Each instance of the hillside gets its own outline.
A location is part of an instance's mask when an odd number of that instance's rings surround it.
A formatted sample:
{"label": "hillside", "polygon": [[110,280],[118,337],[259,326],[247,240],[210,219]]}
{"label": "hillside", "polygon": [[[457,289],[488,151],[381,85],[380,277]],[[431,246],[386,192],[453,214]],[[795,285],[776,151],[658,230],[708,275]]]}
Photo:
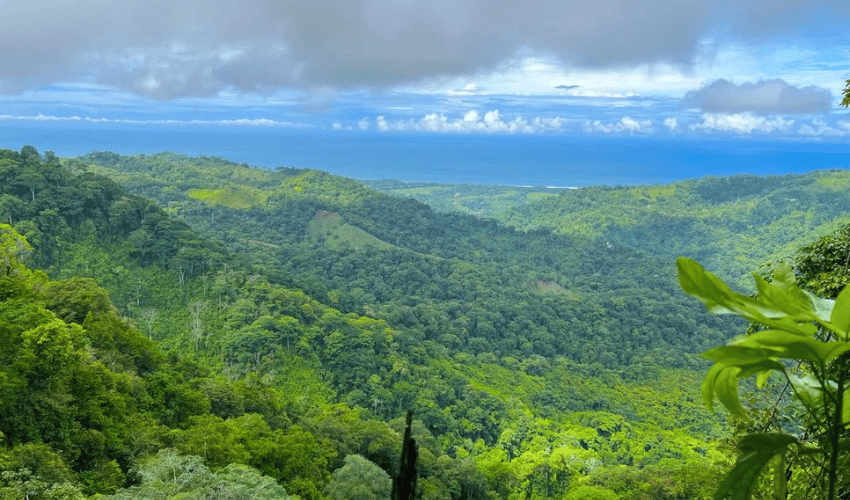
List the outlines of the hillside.
{"label": "hillside", "polygon": [[[741,325],[706,314],[679,291],[665,252],[606,238],[616,233],[537,229],[519,229],[464,214],[437,212],[417,201],[384,195],[355,181],[307,170],[264,171],[214,158],[192,158],[168,154],[126,157],[103,152],[63,161],[27,148],[19,152],[2,150],[0,217],[34,245],[28,262],[47,271],[50,280],[94,279],[107,292],[116,311],[137,335],[169,352],[163,362],[194,373],[190,387],[200,394],[190,419],[174,423],[169,437],[116,463],[126,480],[120,485],[144,490],[129,471],[161,464],[182,452],[187,470],[197,464],[223,475],[230,463],[253,467],[302,498],[320,498],[349,455],[359,454],[386,471],[391,471],[397,454],[399,418],[408,407],[416,412],[425,498],[487,498],[523,494],[540,499],[585,483],[627,491],[685,491],[702,498],[730,458],[715,439],[726,434],[722,421],[703,410],[697,389],[705,364],[695,355],[740,331]],[[292,444],[289,452],[313,457],[293,470],[285,460],[264,467],[267,450]],[[216,453],[197,437],[212,433],[228,436]],[[91,469],[78,464],[67,478],[79,481]],[[16,453],[23,440],[8,442],[5,453]],[[602,202],[609,191],[621,196],[626,191],[598,189]],[[76,454],[74,446],[56,453]],[[250,426],[255,434],[235,431]]]}
{"label": "hillside", "polygon": [[[657,271],[673,265],[649,252],[611,243],[598,237],[561,236],[548,231],[519,231],[466,215],[437,213],[421,203],[383,195],[353,181],[314,171],[263,172],[213,159],[195,159],[165,155],[100,159],[95,154],[72,163],[111,176],[138,192],[154,197],[196,229],[218,237],[240,256],[252,260],[253,269],[275,281],[303,290],[320,301],[346,312],[372,315],[451,350],[460,349],[472,355],[493,354],[496,358],[565,355],[581,363],[597,363],[620,370],[649,356],[655,366],[692,366],[703,342],[713,342],[729,336],[732,327],[706,314],[698,322],[708,325],[707,337],[696,342],[676,332],[696,331],[698,321],[688,317],[693,305],[679,292],[674,277]],[[234,208],[192,196],[193,190],[249,189],[263,187],[267,200],[247,208]],[[334,213],[349,229],[319,240],[314,233],[318,213]],[[358,250],[354,236],[374,243]],[[611,349],[610,345],[627,345],[629,349]]]}
{"label": "hillside", "polygon": [[743,288],[751,286],[750,272],[766,263],[790,258],[797,249],[809,243],[813,237],[831,233],[850,220],[850,172],[843,170],[814,171],[803,175],[710,177],[667,185],[643,186],[596,187],[572,189],[401,183],[390,181],[373,181],[366,183],[383,192],[418,199],[443,212],[461,212],[494,219],[506,225],[529,231],[544,230],[565,236],[595,238],[656,255],[667,263],[682,255],[696,258]]}

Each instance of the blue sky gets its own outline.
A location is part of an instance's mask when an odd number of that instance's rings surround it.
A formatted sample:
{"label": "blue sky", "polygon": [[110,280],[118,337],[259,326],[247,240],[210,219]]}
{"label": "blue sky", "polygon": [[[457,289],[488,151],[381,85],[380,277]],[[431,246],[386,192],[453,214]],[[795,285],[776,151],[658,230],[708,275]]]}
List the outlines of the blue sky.
{"label": "blue sky", "polygon": [[148,127],[173,126],[295,130],[347,134],[560,134],[579,137],[716,138],[845,142],[850,138],[850,112],[838,106],[850,69],[850,1],[598,0],[593,2],[564,0],[314,0],[272,1],[129,0],[117,1],[0,0],[0,130],[55,123]]}

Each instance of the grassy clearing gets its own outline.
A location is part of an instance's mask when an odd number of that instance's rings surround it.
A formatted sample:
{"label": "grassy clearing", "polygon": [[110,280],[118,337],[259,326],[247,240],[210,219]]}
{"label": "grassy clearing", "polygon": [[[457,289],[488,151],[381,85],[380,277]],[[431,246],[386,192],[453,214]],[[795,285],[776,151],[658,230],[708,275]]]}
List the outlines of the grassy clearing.
{"label": "grassy clearing", "polygon": [[187,191],[187,195],[192,198],[202,201],[210,205],[221,205],[233,209],[246,209],[252,206],[264,204],[267,198],[267,194],[260,190],[245,186],[241,186],[237,188],[228,187],[217,189],[191,189]]}
{"label": "grassy clearing", "polygon": [[356,249],[372,248],[388,250],[397,248],[396,246],[383,241],[357,227],[345,222],[339,214],[322,210],[308,223],[307,229],[309,237],[315,241],[320,241],[332,248],[337,249],[344,245],[348,245]]}

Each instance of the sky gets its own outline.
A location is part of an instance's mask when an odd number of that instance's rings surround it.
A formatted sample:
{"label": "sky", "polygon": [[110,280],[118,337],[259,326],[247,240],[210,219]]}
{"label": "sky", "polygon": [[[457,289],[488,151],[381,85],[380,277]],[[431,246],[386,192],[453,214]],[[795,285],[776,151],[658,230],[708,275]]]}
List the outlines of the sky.
{"label": "sky", "polygon": [[577,137],[644,137],[658,140],[719,138],[850,143],[850,112],[839,105],[850,70],[850,3],[846,0],[581,0],[219,0],[215,2],[196,0],[0,0],[0,131],[39,126],[170,127],[317,132],[344,135],[535,134]]}

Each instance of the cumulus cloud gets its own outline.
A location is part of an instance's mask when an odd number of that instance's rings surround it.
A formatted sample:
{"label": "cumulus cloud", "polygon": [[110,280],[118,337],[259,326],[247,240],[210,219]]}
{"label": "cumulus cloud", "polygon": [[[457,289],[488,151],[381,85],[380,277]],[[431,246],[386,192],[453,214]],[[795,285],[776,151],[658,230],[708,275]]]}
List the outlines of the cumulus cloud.
{"label": "cumulus cloud", "polygon": [[604,123],[600,120],[586,121],[584,125],[585,132],[590,133],[619,134],[625,133],[634,134],[644,134],[653,132],[652,122],[648,119],[642,120],[638,120],[634,119],[629,116],[624,116],[618,122]]}
{"label": "cumulus cloud", "polygon": [[470,110],[461,117],[453,119],[442,113],[429,113],[419,119],[412,118],[405,120],[387,120],[385,116],[377,116],[376,121],[376,128],[382,132],[406,132],[411,131],[441,133],[491,133],[524,134],[542,133],[560,130],[564,125],[564,120],[559,117],[550,118],[536,117],[529,119],[521,116],[517,116],[510,119],[504,119],[498,110],[490,110],[481,115],[477,110]]}
{"label": "cumulus cloud", "polygon": [[787,132],[794,123],[794,120],[787,119],[780,117],[769,118],[751,113],[720,114],[704,113],[701,118],[701,122],[690,125],[690,129],[696,131],[717,131],[743,134],[779,132]]}
{"label": "cumulus cloud", "polygon": [[668,128],[671,132],[675,132],[678,128],[679,124],[678,123],[678,119],[675,117],[667,117],[663,122],[664,126]]}
{"label": "cumulus cloud", "polygon": [[850,123],[846,122],[838,122],[837,127],[832,126],[819,119],[815,119],[809,124],[803,124],[799,127],[798,132],[801,135],[813,137],[843,136],[850,132]]}
{"label": "cumulus cloud", "polygon": [[162,99],[186,96],[208,96],[224,90],[260,92],[283,88],[342,88],[385,87],[443,75],[463,75],[494,68],[522,53],[544,54],[581,68],[619,68],[659,63],[689,66],[701,52],[703,39],[723,24],[739,39],[763,38],[790,27],[803,34],[818,21],[818,29],[845,28],[839,21],[850,17],[848,2],[841,0],[783,2],[756,0],[738,8],[735,2],[707,2],[703,0],[598,0],[593,2],[497,0],[416,1],[380,0],[221,0],[213,5],[203,0],[126,0],[111,2],[100,0],[21,0],[0,2],[0,91],[16,91],[56,82],[96,82]]}
{"label": "cumulus cloud", "polygon": [[816,86],[796,87],[780,79],[763,80],[756,83],[745,83],[738,85],[724,79],[718,79],[697,90],[688,92],[685,96],[685,102],[709,113],[737,113],[750,112],[764,114],[789,113],[793,114],[825,112],[832,108],[833,98],[829,90]]}

